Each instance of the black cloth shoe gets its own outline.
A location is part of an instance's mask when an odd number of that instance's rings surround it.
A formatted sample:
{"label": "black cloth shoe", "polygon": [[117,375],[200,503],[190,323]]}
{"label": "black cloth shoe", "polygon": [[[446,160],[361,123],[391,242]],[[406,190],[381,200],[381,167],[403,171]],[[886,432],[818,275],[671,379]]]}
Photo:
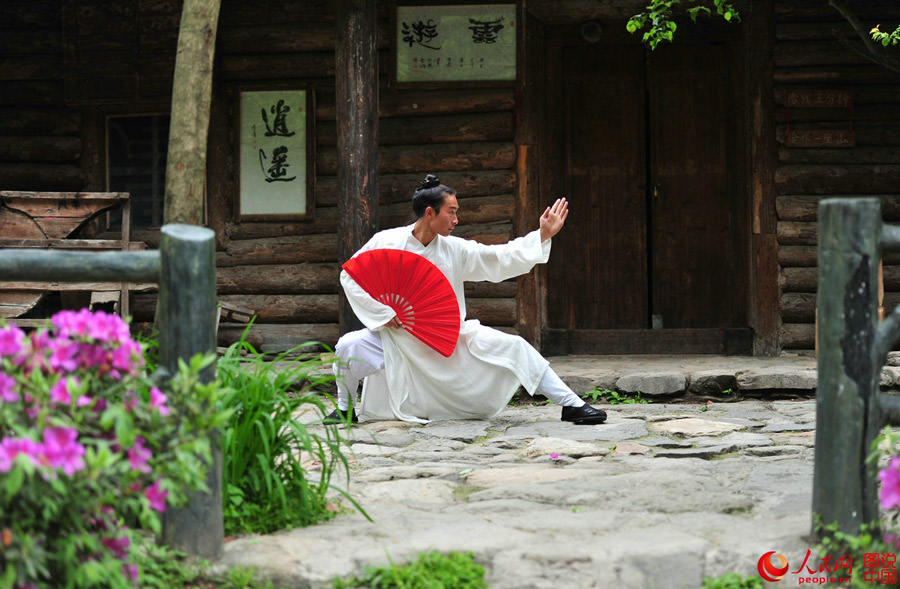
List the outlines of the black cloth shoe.
{"label": "black cloth shoe", "polygon": [[588,404],[578,407],[565,406],[562,408],[561,420],[587,425],[600,424],[606,420],[607,415],[603,410],[595,408]]}
{"label": "black cloth shoe", "polygon": [[346,423],[349,414],[350,423],[358,423],[358,419],[352,407],[345,411],[335,408],[332,412],[323,419],[321,423],[329,425]]}

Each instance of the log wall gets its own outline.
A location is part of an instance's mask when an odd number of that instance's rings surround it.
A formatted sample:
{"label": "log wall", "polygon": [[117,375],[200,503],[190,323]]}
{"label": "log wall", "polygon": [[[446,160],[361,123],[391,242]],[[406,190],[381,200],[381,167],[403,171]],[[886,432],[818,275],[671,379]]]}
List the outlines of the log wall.
{"label": "log wall", "polygon": [[62,4],[59,0],[19,0],[0,3],[0,130],[0,190],[57,191],[81,190],[85,179],[79,164],[82,153],[80,110],[66,106],[64,91]]}
{"label": "log wall", "polygon": [[[778,150],[778,164],[775,176],[776,193],[778,260],[780,266],[781,316],[780,345],[784,352],[810,354],[814,348],[817,279],[818,200],[829,197],[876,197],[882,200],[884,220],[892,224],[900,221],[900,75],[874,64],[849,46],[862,47],[859,38],[845,19],[825,2],[799,0],[776,2],[775,92]],[[784,97],[787,90],[846,90],[853,94],[852,116],[845,108],[786,108]],[[787,144],[787,132],[810,129],[849,129],[851,116],[856,146],[847,148],[793,147]],[[892,30],[900,20],[900,12],[895,4],[880,2],[848,2],[850,7],[862,21],[866,31],[879,23]],[[885,306],[889,309],[900,303],[900,256],[892,254],[884,260]]]}
{"label": "log wall", "polygon": [[[217,34],[215,79],[209,144],[208,223],[217,233],[217,286],[220,300],[259,313],[250,338],[256,345],[275,349],[313,339],[333,346],[338,336],[337,146],[335,92],[335,18],[331,0],[283,0],[273,12],[271,0],[223,0]],[[105,181],[105,116],[168,112],[181,5],[179,0],[124,0],[113,4],[88,0],[13,0],[0,6],[0,189],[81,191]],[[388,3],[379,3],[379,190],[381,227],[411,223],[411,195],[426,173],[434,173],[459,192],[461,226],[454,234],[488,243],[504,243],[512,236],[516,202],[514,88],[433,89],[395,89],[389,84]],[[234,137],[236,89],[244,84],[306,84],[314,89],[316,108],[316,207],[313,221],[239,222],[236,217]],[[508,330],[516,324],[516,282],[467,286],[468,316]],[[135,322],[152,321],[155,294],[137,294],[132,308]],[[243,326],[221,326],[218,344],[225,345],[239,337]],[[156,248],[159,234],[141,232],[133,237]]]}
{"label": "log wall", "polygon": [[[332,344],[337,339],[338,289],[334,11],[331,0],[282,0],[275,11],[271,0],[221,0],[209,150],[208,223],[217,233],[218,288],[221,300],[259,313],[251,340],[258,345],[282,346],[309,338]],[[108,115],[168,113],[181,4],[180,0],[5,0],[0,7],[0,189],[35,191],[106,191],[105,122]],[[866,60],[846,45],[859,42],[845,20],[823,0],[775,0],[774,106],[778,142],[775,178],[781,326],[779,348],[791,353],[813,350],[816,285],[816,204],[827,196],[881,197],[886,222],[900,222],[900,97],[898,75]],[[398,89],[389,85],[389,3],[379,3],[379,192],[381,225],[387,227],[411,221],[409,199],[419,180],[430,171],[459,191],[462,223],[456,234],[489,243],[505,243],[512,235],[519,199],[516,168],[515,123],[516,98],[512,88]],[[272,223],[235,221],[234,144],[235,89],[242,84],[297,83],[312,85],[316,100],[316,208],[314,220]],[[854,148],[801,148],[786,145],[788,119],[783,93],[797,89],[847,90],[853,94]],[[515,282],[468,286],[470,316],[509,330],[516,324]],[[790,109],[790,129],[844,129],[850,125],[846,109]],[[867,28],[879,23],[890,29],[900,21],[900,13],[894,0],[848,1]],[[886,307],[900,302],[900,256],[885,259]],[[135,320],[150,320],[156,300],[153,294],[138,294],[134,303]],[[220,345],[234,341],[242,326],[225,326],[220,331]],[[156,248],[159,234],[140,233],[132,237]]]}

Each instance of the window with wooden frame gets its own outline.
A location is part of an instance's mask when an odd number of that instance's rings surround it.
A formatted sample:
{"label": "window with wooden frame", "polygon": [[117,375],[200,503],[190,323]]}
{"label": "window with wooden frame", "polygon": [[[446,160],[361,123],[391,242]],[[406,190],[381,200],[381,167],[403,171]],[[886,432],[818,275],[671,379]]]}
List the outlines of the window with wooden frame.
{"label": "window with wooden frame", "polygon": [[[107,149],[108,175],[107,184],[110,191],[130,193],[132,226],[133,230],[158,229],[163,223],[163,212],[165,189],[165,180],[170,120],[169,115],[111,116],[107,121]],[[121,227],[121,213],[111,214],[110,227]]]}

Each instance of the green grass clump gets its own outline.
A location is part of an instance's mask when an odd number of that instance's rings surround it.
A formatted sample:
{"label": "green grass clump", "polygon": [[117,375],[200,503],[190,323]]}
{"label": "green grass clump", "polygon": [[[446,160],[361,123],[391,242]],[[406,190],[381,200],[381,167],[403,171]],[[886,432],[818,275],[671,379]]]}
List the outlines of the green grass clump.
{"label": "green grass clump", "polygon": [[334,589],[345,589],[365,587],[371,589],[485,589],[489,586],[486,581],[484,568],[474,561],[474,554],[470,552],[442,554],[436,551],[420,554],[417,560],[406,565],[398,566],[391,562],[389,566],[366,568],[362,576],[346,580],[335,580]]}
{"label": "green grass clump", "polygon": [[743,578],[740,574],[732,572],[716,578],[708,577],[704,577],[702,589],[764,589],[764,584],[760,577],[752,577]]}
{"label": "green grass clump", "polygon": [[175,588],[194,589],[275,589],[269,581],[255,582],[256,569],[239,567],[230,570],[223,576],[210,574],[210,562],[190,556],[185,553],[151,543],[146,543],[144,551],[137,556],[136,563],[140,570],[140,589],[171,589]]}
{"label": "green grass clump", "polygon": [[[349,475],[349,464],[342,451],[346,444],[336,426],[319,426],[313,431],[294,417],[298,411],[311,408],[320,415],[326,414],[321,395],[317,390],[335,379],[318,355],[306,360],[286,360],[298,353],[296,348],[270,358],[256,351],[246,340],[246,331],[244,337],[230,347],[218,363],[218,384],[228,389],[223,404],[234,411],[229,427],[222,433],[223,455],[223,509],[226,534],[265,533],[313,524],[329,519],[342,510],[326,498],[335,469],[342,468]],[[302,452],[317,466],[316,477],[311,476],[300,463]],[[335,489],[361,511],[361,507],[341,489]]]}
{"label": "green grass clump", "polygon": [[641,392],[639,391],[632,395],[627,394],[604,388],[597,388],[585,393],[584,397],[592,402],[604,402],[611,405],[622,404],[648,404],[648,400],[641,398]]}

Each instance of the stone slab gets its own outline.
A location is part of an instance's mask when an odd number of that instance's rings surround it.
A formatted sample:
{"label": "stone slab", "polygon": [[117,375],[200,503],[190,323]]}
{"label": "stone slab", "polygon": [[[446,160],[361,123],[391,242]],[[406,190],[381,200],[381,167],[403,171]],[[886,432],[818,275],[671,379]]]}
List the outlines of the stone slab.
{"label": "stone slab", "polygon": [[620,391],[631,393],[639,393],[649,397],[665,396],[685,391],[687,387],[687,378],[684,373],[680,372],[667,372],[628,374],[618,379],[615,386]]}
{"label": "stone slab", "polygon": [[609,448],[596,443],[589,443],[561,438],[543,437],[541,438],[536,438],[525,448],[523,453],[527,457],[549,456],[552,454],[577,458],[588,456],[602,456],[609,453]]}
{"label": "stone slab", "polygon": [[653,432],[659,434],[671,434],[684,436],[688,437],[693,436],[706,436],[722,434],[742,429],[742,425],[724,422],[698,418],[684,418],[655,423],[650,426]]}
{"label": "stone slab", "polygon": [[735,376],[739,390],[801,390],[810,391],[815,390],[817,381],[817,370],[813,368],[803,368],[774,366],[756,368],[738,371]]}

